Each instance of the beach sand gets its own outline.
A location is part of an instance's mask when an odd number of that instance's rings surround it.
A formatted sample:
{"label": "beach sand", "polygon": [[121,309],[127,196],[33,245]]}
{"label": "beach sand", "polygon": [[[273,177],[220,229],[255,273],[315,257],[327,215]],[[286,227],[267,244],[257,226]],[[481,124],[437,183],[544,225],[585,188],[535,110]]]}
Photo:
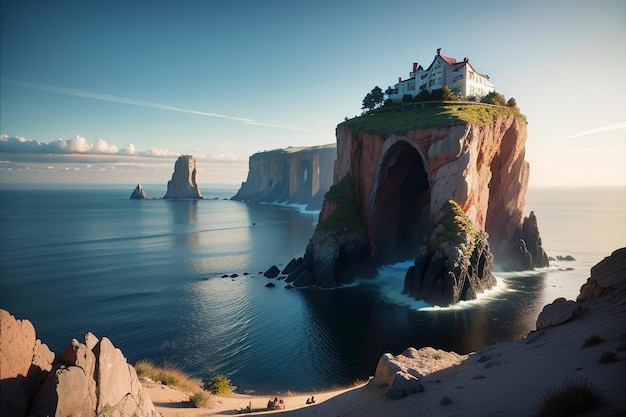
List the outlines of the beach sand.
{"label": "beach sand", "polygon": [[[551,389],[558,388],[568,381],[589,381],[603,396],[602,408],[586,416],[609,416],[626,415],[626,300],[620,297],[608,302],[606,298],[584,302],[586,313],[561,325],[533,332],[523,339],[489,346],[470,356],[458,365],[447,367],[422,377],[424,392],[411,395],[399,400],[388,399],[385,395],[388,387],[375,387],[371,382],[345,389],[314,394],[317,403],[307,406],[306,401],[311,394],[284,396],[285,410],[257,412],[253,415],[274,414],[292,417],[317,416],[345,417],[448,416],[503,416],[512,417],[533,415]],[[147,392],[158,410],[165,417],[186,417],[236,415],[238,410],[244,409],[251,403],[253,409],[266,407],[269,396],[232,395],[227,397],[213,396],[209,408],[193,408],[186,395],[168,387],[152,384],[147,386]],[[603,352],[613,351],[619,361],[601,364],[597,361]],[[592,334],[604,338],[604,342],[582,349],[582,343]],[[449,399],[449,405],[441,405],[444,398]]]}

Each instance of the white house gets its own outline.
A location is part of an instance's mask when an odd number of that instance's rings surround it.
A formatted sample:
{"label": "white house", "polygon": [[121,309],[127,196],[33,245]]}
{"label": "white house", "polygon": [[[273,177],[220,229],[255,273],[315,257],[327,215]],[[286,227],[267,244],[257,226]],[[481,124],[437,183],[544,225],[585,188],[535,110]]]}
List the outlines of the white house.
{"label": "white house", "polygon": [[489,82],[489,77],[476,71],[470,63],[468,57],[459,62],[454,58],[441,55],[441,48],[439,48],[435,57],[427,69],[415,63],[407,79],[398,78],[398,83],[387,91],[388,98],[399,103],[405,95],[416,96],[423,90],[430,92],[440,89],[446,84],[459,98],[465,99],[474,96],[481,98],[494,90],[494,86]]}

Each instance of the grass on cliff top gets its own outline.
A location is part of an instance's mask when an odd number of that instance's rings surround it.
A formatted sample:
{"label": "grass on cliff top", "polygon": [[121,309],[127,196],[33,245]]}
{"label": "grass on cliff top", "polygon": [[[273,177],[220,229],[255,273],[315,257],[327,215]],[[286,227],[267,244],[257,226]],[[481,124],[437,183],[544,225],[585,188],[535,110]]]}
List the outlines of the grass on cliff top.
{"label": "grass on cliff top", "polygon": [[360,131],[372,133],[386,133],[445,127],[470,123],[478,125],[483,125],[489,123],[499,116],[514,114],[518,117],[525,118],[517,108],[487,105],[478,103],[474,104],[465,102],[457,104],[439,102],[437,103],[420,103],[382,109],[370,112],[364,115],[346,121],[338,125],[349,128],[354,131]]}

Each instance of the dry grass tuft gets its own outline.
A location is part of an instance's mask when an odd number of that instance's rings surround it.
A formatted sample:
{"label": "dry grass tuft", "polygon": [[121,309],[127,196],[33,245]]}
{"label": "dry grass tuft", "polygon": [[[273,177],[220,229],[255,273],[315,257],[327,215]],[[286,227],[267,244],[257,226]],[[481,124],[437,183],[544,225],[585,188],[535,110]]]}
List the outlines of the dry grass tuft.
{"label": "dry grass tuft", "polygon": [[139,378],[146,377],[172,387],[174,387],[184,392],[191,393],[201,393],[203,390],[203,385],[201,380],[193,377],[175,365],[167,364],[162,367],[157,367],[151,361],[145,360],[140,360],[135,365],[135,369]]}
{"label": "dry grass tuft", "polygon": [[570,379],[565,381],[561,387],[551,389],[544,398],[542,403],[539,409],[535,415],[537,417],[567,417],[593,410],[600,406],[602,401],[602,395],[587,379],[579,380]]}

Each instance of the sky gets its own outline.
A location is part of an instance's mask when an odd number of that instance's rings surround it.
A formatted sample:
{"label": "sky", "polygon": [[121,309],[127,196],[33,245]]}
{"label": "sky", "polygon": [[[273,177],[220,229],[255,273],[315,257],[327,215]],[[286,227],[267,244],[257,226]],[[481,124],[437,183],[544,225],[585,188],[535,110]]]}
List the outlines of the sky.
{"label": "sky", "polygon": [[76,183],[165,184],[171,176],[176,156],[189,153],[197,156],[198,182],[237,184],[246,180],[249,156],[261,150],[335,143],[335,126],[346,118],[360,115],[363,97],[376,85],[383,89],[408,76],[414,61],[427,67],[440,47],[444,55],[469,60],[477,71],[489,75],[497,91],[515,100],[528,120],[527,160],[531,165],[530,186],[575,186],[626,185],[626,4],[623,0],[567,1],[556,0],[447,2],[393,0],[382,2],[343,0],[306,2],[293,0],[121,1],[76,1],[0,0],[0,183]]}

